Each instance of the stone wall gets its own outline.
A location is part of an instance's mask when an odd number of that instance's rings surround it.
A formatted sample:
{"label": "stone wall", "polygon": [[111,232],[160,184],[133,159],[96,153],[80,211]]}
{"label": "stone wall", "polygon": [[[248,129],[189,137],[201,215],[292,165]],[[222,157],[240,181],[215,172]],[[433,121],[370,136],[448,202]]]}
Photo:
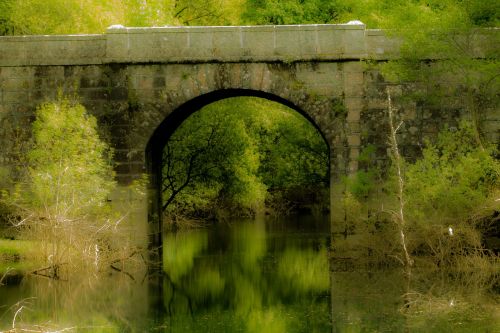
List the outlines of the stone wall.
{"label": "stone wall", "polygon": [[[208,96],[219,91],[216,99],[240,95],[259,96],[284,102],[300,111],[318,127],[329,143],[337,147],[338,162],[344,164],[342,130],[345,115],[333,113],[333,104],[342,104],[345,98],[352,111],[359,115],[361,106],[360,102],[362,81],[354,88],[344,89],[354,78],[356,70],[363,70],[358,63],[295,63],[291,64],[275,63],[205,63],[201,64],[153,64],[149,65],[121,64],[74,66],[33,66],[0,68],[1,91],[0,108],[0,138],[2,149],[0,153],[0,165],[7,165],[14,162],[15,141],[12,134],[18,130],[29,132],[29,125],[32,120],[36,106],[43,102],[55,99],[58,89],[78,96],[87,110],[98,118],[102,135],[111,143],[116,153],[118,179],[125,184],[145,171],[145,156],[147,145],[158,127],[175,111],[182,114],[181,119],[196,111],[193,107],[182,107],[188,102],[200,96]],[[206,102],[202,100],[195,106],[199,107],[213,99],[208,98]],[[360,144],[350,139],[352,144]],[[358,79],[363,76],[358,73]]]}
{"label": "stone wall", "polygon": [[[397,56],[399,41],[386,37],[381,30],[366,30],[363,24],[332,25],[231,27],[112,28],[103,35],[0,37],[0,169],[11,169],[16,162],[16,153],[29,137],[30,126],[37,104],[55,99],[58,89],[77,95],[88,110],[98,118],[102,136],[115,148],[117,178],[121,184],[127,184],[145,172],[150,172],[147,163],[152,161],[151,149],[157,149],[182,120],[203,105],[222,98],[241,95],[259,96],[287,104],[311,120],[321,132],[331,149],[332,182],[338,182],[341,177],[359,169],[358,156],[367,145],[375,145],[377,164],[387,165],[387,103],[386,88],[389,83],[377,72],[366,65],[365,59],[383,61]],[[394,88],[394,99],[404,123],[400,137],[403,154],[411,159],[419,155],[424,137],[435,135],[444,125],[455,126],[465,112],[457,96],[450,94],[447,105],[431,106],[405,101],[404,95],[418,88],[414,83]],[[499,142],[500,117],[498,108],[486,110],[482,129],[491,142]],[[472,49],[479,58],[490,46],[487,35],[498,34],[498,30],[485,30]]]}

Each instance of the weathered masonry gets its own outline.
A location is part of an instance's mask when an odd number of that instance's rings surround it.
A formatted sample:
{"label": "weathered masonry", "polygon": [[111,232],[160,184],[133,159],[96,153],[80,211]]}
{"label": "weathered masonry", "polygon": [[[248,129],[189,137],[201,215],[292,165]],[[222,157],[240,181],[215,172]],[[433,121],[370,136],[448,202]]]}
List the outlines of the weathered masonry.
{"label": "weathered masonry", "polygon": [[[102,132],[115,150],[117,179],[123,185],[145,173],[150,173],[155,180],[158,173],[160,152],[170,133],[189,115],[201,107],[216,100],[241,95],[258,96],[287,104],[303,114],[316,126],[330,146],[332,183],[341,177],[357,170],[360,151],[368,144],[374,145],[381,164],[386,158],[387,141],[386,118],[386,81],[362,60],[384,61],[397,55],[398,43],[379,30],[367,30],[361,22],[351,24],[331,25],[127,28],[119,26],[110,28],[104,35],[91,35],[0,37],[0,168],[7,171],[15,162],[15,147],[23,132],[28,133],[36,105],[56,97],[58,89],[78,95],[87,109],[98,118]],[[398,104],[400,115],[405,122],[401,132],[402,153],[411,157],[420,151],[419,145],[426,135],[434,134],[446,124],[453,126],[463,113],[462,107],[455,104],[451,95],[450,104],[431,109],[415,103]],[[495,142],[499,141],[500,117],[498,109],[487,111],[481,125],[486,137]],[[495,43],[485,43],[484,38],[498,37],[498,28],[482,31],[470,47],[478,57],[483,57]],[[393,87],[396,101],[409,87]]]}

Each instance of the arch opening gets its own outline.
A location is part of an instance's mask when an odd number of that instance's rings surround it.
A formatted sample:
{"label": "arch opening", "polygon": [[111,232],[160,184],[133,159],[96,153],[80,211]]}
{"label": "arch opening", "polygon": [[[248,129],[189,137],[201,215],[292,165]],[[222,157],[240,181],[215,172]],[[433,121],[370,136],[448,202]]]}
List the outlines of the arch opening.
{"label": "arch opening", "polygon": [[[154,132],[148,143],[146,153],[148,172],[150,176],[149,207],[150,241],[150,249],[155,248],[161,250],[163,227],[163,223],[162,219],[165,206],[165,199],[162,195],[164,183],[164,170],[165,160],[164,151],[175,132],[185,124],[187,119],[193,114],[207,106],[222,100],[238,97],[255,97],[280,104],[296,112],[306,119],[308,124],[313,126],[316,131],[316,134],[320,135],[324,145],[326,154],[326,168],[325,173],[329,179],[325,182],[329,189],[330,161],[330,151],[328,142],[319,127],[310,116],[309,114],[288,100],[270,93],[259,91],[244,89],[227,89],[225,90],[219,90],[193,98],[175,109],[171,114],[166,117]],[[233,110],[236,112],[240,110]]]}

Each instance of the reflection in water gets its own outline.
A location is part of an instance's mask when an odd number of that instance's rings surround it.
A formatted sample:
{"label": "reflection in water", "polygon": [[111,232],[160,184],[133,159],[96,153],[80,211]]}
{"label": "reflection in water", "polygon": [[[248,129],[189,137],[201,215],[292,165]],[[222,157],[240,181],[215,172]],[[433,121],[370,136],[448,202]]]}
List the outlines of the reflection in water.
{"label": "reflection in water", "polygon": [[[164,325],[164,332],[330,332],[329,277],[327,252],[329,236],[327,219],[320,230],[303,218],[302,223],[283,225],[283,221],[241,221],[228,225],[219,225],[213,228],[165,235],[164,261],[166,277],[164,281],[164,300],[167,313]],[[182,255],[182,263],[177,259],[173,253]]]}
{"label": "reflection in water", "polygon": [[163,291],[165,314],[159,318],[148,318],[148,284],[143,271],[132,272],[130,276],[117,272],[96,277],[82,274],[81,280],[55,281],[32,276],[24,279],[20,285],[0,286],[0,331],[10,329],[15,311],[20,307],[11,306],[22,300],[25,307],[16,319],[16,327],[30,327],[63,328],[78,327],[68,332],[275,332],[462,332],[500,332],[499,282],[473,275],[464,280],[449,272],[413,270],[410,279],[399,268],[330,272],[327,257],[329,242],[328,224],[325,219],[300,218],[275,221],[235,221],[229,225],[217,225],[212,228],[165,234]]}
{"label": "reflection in water", "polygon": [[[335,272],[331,274],[332,284],[332,319],[335,332],[444,332],[462,332],[487,333],[500,332],[500,317],[499,294],[484,285],[471,285],[455,272],[423,270],[412,270],[410,277],[400,269],[380,270],[369,271]],[[499,281],[491,281],[493,285]]]}
{"label": "reflection in water", "polygon": [[22,307],[16,318],[16,328],[24,328],[28,332],[54,332],[65,328],[70,332],[129,332],[142,326],[137,321],[147,317],[147,289],[140,283],[132,280],[126,275],[117,273],[109,276],[101,276],[97,279],[93,276],[87,276],[79,280],[65,281],[56,281],[33,276],[25,278],[20,285],[0,287],[0,331],[11,329],[15,312]]}

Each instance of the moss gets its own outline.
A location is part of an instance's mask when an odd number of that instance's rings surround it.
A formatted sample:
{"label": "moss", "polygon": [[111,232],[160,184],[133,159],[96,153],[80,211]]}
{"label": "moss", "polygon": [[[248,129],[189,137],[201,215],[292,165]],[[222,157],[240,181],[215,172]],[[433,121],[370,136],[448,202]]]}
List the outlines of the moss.
{"label": "moss", "polygon": [[344,104],[342,100],[343,99],[333,98],[332,103],[332,114],[334,117],[335,118],[345,118],[347,115],[347,109]]}

